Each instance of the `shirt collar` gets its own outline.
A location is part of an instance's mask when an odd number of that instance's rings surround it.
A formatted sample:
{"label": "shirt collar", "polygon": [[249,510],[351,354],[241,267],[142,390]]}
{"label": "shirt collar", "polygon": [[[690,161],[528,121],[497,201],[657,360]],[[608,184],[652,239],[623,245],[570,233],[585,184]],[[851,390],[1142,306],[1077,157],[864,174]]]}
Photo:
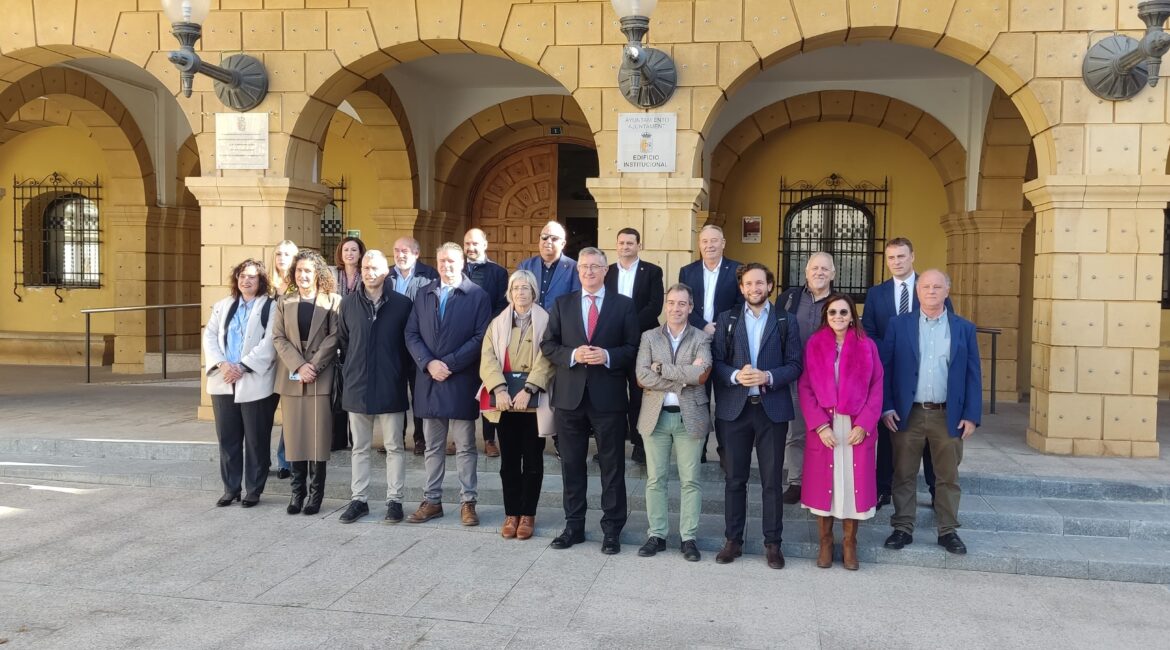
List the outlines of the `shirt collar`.
{"label": "shirt collar", "polygon": [[920,315],[920,322],[929,323],[947,323],[947,310],[944,308],[939,317],[933,319],[928,317],[925,312],[920,309],[919,311]]}
{"label": "shirt collar", "polygon": [[640,263],[640,257],[637,257],[632,263],[629,268],[625,268],[621,263],[620,258],[617,262],[618,269],[621,271],[630,272],[635,271]]}
{"label": "shirt collar", "polygon": [[604,300],[605,291],[605,287],[603,285],[597,292],[592,294],[586,290],[582,288],[582,299],[584,300],[591,295],[595,296],[597,300]]}
{"label": "shirt collar", "polygon": [[[770,301],[766,301],[759,317],[761,319],[768,316],[770,311],[771,303]],[[752,311],[750,306],[745,300],[743,308],[745,316],[753,318],[757,318]]]}
{"label": "shirt collar", "polygon": [[704,261],[700,259],[700,263],[702,268],[704,272],[711,273],[718,273],[722,266],[723,260],[724,258],[721,256],[717,262],[714,269],[708,269]]}

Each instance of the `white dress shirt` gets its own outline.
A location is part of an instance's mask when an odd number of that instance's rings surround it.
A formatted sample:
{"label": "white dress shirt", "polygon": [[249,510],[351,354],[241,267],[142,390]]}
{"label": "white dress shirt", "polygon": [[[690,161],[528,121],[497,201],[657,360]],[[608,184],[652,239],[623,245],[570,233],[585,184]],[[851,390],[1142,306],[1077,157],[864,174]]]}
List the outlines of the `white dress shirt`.
{"label": "white dress shirt", "polygon": [[[674,354],[677,355],[678,349],[687,330],[685,325],[677,339],[670,330],[668,325],[664,327],[670,341]],[[678,394],[674,392],[668,392],[664,395],[663,406],[680,406]]]}
{"label": "white dress shirt", "polygon": [[[589,335],[588,326],[588,316],[591,305],[590,296],[595,296],[595,302],[599,315],[602,308],[605,293],[605,289],[603,285],[595,294],[591,294],[582,288],[581,293],[581,308],[583,328],[586,334]],[[604,365],[608,368],[610,364],[610,356],[608,350],[603,350],[605,353],[605,361]],[[570,356],[570,367],[574,367],[577,362],[574,356]],[[600,325],[600,319],[597,324]]]}
{"label": "white dress shirt", "polygon": [[628,270],[624,267],[619,259],[616,264],[618,272],[617,287],[618,293],[632,299],[634,290],[634,283],[637,270],[640,263],[640,258],[636,258]]}
{"label": "white dress shirt", "polygon": [[901,293],[903,284],[907,285],[907,289],[909,296],[909,311],[913,311],[915,307],[916,297],[915,291],[916,281],[916,272],[912,272],[904,281],[900,281],[894,278],[894,314],[897,315],[900,302]]}
{"label": "white dress shirt", "polygon": [[716,317],[714,302],[715,292],[723,258],[721,257],[716,264],[714,270],[708,269],[704,262],[700,261],[703,272],[703,287],[704,291],[703,304],[703,312],[704,320],[708,323],[714,322]]}

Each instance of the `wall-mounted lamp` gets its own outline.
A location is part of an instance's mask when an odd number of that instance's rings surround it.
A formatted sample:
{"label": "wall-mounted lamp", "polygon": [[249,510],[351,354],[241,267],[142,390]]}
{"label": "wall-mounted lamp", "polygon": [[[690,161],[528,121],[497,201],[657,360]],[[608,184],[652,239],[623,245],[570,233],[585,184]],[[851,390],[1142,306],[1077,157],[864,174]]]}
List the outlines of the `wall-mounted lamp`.
{"label": "wall-mounted lamp", "polygon": [[201,38],[202,24],[209,12],[211,0],[160,0],[163,11],[172,23],[172,33],[180,44],[180,50],[171,52],[168,58],[180,72],[181,89],[185,97],[191,97],[194,76],[199,73],[212,77],[216,94],[224,104],[238,111],[249,111],[262,102],[268,90],[268,75],[261,61],[246,54],[231,55],[222,61],[222,67],[204,62],[194,50],[195,43]]}
{"label": "wall-mounted lamp", "polygon": [[1137,95],[1145,85],[1155,87],[1158,81],[1161,58],[1170,48],[1170,35],[1163,30],[1163,25],[1170,15],[1170,0],[1149,0],[1138,3],[1138,16],[1146,25],[1146,33],[1140,41],[1124,35],[1115,34],[1093,45],[1085,56],[1082,67],[1083,79],[1090,91],[1102,99],[1117,100],[1128,99]]}
{"label": "wall-mounted lamp", "polygon": [[620,19],[622,32],[626,35],[628,42],[624,49],[623,60],[618,76],[619,87],[628,101],[642,108],[654,108],[668,102],[677,85],[677,69],[671,57],[663,51],[641,45],[642,41],[649,28],[649,17],[657,4],[657,0],[611,0],[614,10]]}

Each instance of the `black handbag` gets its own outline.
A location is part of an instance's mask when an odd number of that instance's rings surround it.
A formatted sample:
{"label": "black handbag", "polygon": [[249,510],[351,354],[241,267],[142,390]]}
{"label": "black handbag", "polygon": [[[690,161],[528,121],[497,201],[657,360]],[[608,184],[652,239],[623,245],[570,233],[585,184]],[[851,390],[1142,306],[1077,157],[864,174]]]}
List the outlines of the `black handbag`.
{"label": "black handbag", "polygon": [[[505,372],[503,374],[509,397],[514,398],[525,388],[529,373],[525,372]],[[496,404],[495,392],[493,390],[489,396],[489,405],[494,408]],[[538,395],[533,395],[528,407],[533,408],[537,406]]]}

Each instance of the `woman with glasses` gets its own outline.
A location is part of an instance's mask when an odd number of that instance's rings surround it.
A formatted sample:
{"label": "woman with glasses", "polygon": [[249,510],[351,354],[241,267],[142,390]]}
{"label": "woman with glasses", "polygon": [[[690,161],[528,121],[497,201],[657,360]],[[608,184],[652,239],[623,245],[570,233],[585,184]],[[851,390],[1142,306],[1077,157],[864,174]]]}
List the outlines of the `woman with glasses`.
{"label": "woman with glasses", "polygon": [[843,520],[843,563],[846,569],[858,569],[856,545],[858,522],[873,517],[876,510],[876,426],[882,410],[883,388],[883,371],[876,345],[864,333],[852,298],[846,294],[833,293],[826,300],[820,328],[811,336],[805,348],[804,370],[798,385],[800,404],[807,430],[803,465],[802,506],[817,517],[819,533],[818,567],[828,568],[832,565],[834,519]]}

